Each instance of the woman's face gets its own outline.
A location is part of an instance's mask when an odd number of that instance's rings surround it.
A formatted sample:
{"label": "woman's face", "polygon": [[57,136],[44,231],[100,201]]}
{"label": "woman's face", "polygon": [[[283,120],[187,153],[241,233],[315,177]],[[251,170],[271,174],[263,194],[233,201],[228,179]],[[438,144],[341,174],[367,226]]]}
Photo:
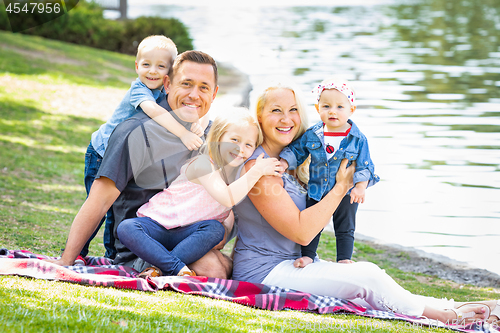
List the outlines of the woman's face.
{"label": "woman's face", "polygon": [[264,136],[264,143],[271,145],[275,145],[283,147],[291,143],[293,139],[299,130],[301,122],[300,116],[297,107],[294,94],[291,90],[284,88],[280,88],[269,91],[268,93],[266,101],[259,119]]}

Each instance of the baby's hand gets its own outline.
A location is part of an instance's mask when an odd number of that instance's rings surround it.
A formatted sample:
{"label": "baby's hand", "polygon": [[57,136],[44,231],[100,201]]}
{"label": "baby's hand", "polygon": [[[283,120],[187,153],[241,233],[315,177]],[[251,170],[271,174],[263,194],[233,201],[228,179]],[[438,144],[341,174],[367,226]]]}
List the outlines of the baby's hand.
{"label": "baby's hand", "polygon": [[307,266],[309,264],[313,262],[313,261],[310,257],[304,256],[303,257],[296,259],[293,265],[297,268],[303,268]]}
{"label": "baby's hand", "polygon": [[348,259],[342,259],[344,260],[339,260],[338,263],[349,264],[355,263],[353,262],[355,261]]}
{"label": "baby's hand", "polygon": [[365,188],[361,186],[355,186],[351,191],[350,196],[351,198],[350,203],[364,203],[365,195]]}
{"label": "baby's hand", "polygon": [[262,176],[280,176],[280,171],[281,173],[284,171],[281,166],[280,162],[275,158],[263,158],[264,154],[262,153],[256,160],[254,167],[255,168],[261,172]]}
{"label": "baby's hand", "polygon": [[289,166],[288,162],[284,159],[280,159],[280,164],[283,170],[283,172],[281,174],[287,170]]}
{"label": "baby's hand", "polygon": [[186,131],[180,138],[183,144],[190,150],[197,150],[203,143],[202,139],[197,135],[196,134],[189,131]]}
{"label": "baby's hand", "polygon": [[199,137],[201,137],[204,133],[204,131],[202,127],[199,122],[193,122],[191,126],[191,127],[190,131]]}

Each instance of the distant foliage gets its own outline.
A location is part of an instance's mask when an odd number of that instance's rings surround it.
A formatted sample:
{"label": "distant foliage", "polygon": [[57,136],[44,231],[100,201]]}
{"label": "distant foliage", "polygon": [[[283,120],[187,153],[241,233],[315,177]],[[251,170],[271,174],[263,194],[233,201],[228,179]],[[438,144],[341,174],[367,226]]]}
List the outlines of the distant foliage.
{"label": "distant foliage", "polygon": [[[97,4],[93,2],[81,1],[71,10],[65,14],[54,19],[44,17],[45,13],[32,15],[12,15],[8,17],[3,9],[15,1],[3,0],[5,7],[0,9],[0,30],[15,31],[21,31],[20,33],[40,36],[53,39],[128,54],[135,55],[138,43],[144,38],[150,35],[157,34],[164,35],[172,39],[177,46],[179,53],[193,48],[192,42],[187,29],[182,22],[174,18],[142,17],[132,20],[111,20],[103,18],[103,9]],[[34,27],[35,22],[47,22]]]}
{"label": "distant foliage", "polygon": [[192,41],[186,28],[181,22],[176,19],[168,19],[157,17],[140,17],[134,20],[129,20],[125,21],[125,30],[123,38],[124,42],[122,43],[120,52],[128,54],[135,54],[136,52],[138,43],[140,43],[142,39],[150,35],[164,35],[172,39],[178,48],[179,53],[184,51],[193,49]]}

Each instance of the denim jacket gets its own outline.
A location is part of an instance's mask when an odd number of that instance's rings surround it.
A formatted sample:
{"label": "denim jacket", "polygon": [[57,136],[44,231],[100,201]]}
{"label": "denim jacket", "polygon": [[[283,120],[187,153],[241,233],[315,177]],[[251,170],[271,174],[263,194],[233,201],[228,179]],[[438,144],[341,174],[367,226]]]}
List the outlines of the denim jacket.
{"label": "denim jacket", "polygon": [[349,118],[348,123],[352,126],[350,131],[346,138],[341,141],[339,148],[332,157],[328,161],[324,146],[324,141],[323,122],[319,122],[311,127],[300,137],[294,141],[285,149],[281,152],[280,157],[288,161],[290,171],[294,169],[305,161],[308,156],[311,155],[311,161],[309,169],[308,196],[312,199],[318,201],[334,187],[336,180],[336,174],[339,168],[341,161],[346,158],[350,161],[356,161],[356,169],[353,178],[354,184],[364,181],[369,181],[367,186],[372,186],[380,180],[379,176],[374,173],[374,165],[370,157],[367,139],[360,131],[358,127]]}

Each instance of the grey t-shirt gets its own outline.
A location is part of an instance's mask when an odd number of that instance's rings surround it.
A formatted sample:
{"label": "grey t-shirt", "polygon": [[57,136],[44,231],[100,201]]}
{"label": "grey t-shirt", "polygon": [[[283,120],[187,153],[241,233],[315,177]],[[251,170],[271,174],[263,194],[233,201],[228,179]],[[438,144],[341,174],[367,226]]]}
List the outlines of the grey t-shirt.
{"label": "grey t-shirt", "polygon": [[[275,230],[260,214],[251,201],[247,196],[233,209],[238,217],[238,241],[235,250],[232,279],[257,283],[261,283],[274,267],[285,260],[294,259],[301,257],[301,249],[300,245],[288,239]],[[297,181],[291,176],[285,173],[282,178],[284,183],[284,188],[300,210],[306,209],[306,199],[307,191],[301,187]],[[265,157],[269,157],[261,146],[256,149],[254,153],[246,162],[257,158],[261,153],[265,152]],[[275,209],[279,211],[281,209],[278,205]]]}
{"label": "grey t-shirt", "polygon": [[[96,177],[106,177],[112,180],[117,188],[121,193],[113,205],[114,219],[115,246],[118,252],[114,264],[125,264],[138,258],[120,242],[116,234],[117,226],[125,219],[137,217],[136,213],[139,208],[158,192],[167,187],[179,174],[181,166],[190,158],[196,155],[199,151],[189,151],[178,137],[169,132],[141,111],[136,115],[124,121],[116,127],[111,136],[101,165]],[[189,129],[191,124],[180,120],[172,111],[171,114],[180,124]],[[171,111],[166,101],[158,104]]]}

